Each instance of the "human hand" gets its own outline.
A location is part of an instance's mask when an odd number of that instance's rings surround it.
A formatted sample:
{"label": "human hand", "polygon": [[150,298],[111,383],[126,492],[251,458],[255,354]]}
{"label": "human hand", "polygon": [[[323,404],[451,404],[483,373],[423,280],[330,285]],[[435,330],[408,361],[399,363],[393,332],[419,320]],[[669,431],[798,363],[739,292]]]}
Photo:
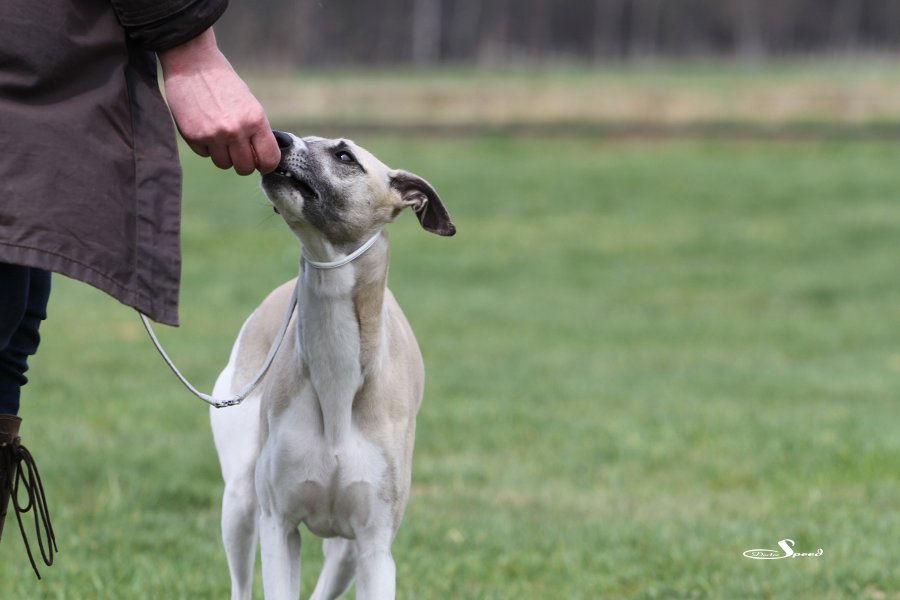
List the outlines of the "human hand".
{"label": "human hand", "polygon": [[262,173],[270,172],[278,165],[281,155],[263,108],[217,47],[212,28],[180,46],[157,53],[162,67],[167,102],[181,135],[195,153],[210,158],[217,167],[224,169],[234,168],[239,175],[249,175],[258,169]]}

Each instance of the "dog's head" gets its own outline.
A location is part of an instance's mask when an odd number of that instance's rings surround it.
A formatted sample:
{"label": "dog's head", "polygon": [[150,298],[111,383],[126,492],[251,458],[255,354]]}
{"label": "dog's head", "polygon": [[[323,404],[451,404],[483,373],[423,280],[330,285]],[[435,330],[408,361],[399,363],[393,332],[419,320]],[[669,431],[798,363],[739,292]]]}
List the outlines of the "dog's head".
{"label": "dog's head", "polygon": [[274,132],[283,156],[276,170],[262,177],[262,188],[277,210],[295,233],[302,238],[311,233],[324,236],[331,245],[351,244],[372,234],[391,221],[406,207],[413,208],[423,229],[444,236],[453,236],[456,230],[435,189],[422,178],[408,172],[389,168],[367,151],[349,140],[312,137],[300,138],[288,133]]}

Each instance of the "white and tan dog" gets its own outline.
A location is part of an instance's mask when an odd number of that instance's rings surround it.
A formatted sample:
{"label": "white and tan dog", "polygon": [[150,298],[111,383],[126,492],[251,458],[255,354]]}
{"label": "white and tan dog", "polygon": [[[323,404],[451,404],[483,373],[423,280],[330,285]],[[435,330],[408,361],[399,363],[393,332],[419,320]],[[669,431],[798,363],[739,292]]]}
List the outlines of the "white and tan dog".
{"label": "white and tan dog", "polygon": [[[390,550],[409,497],[416,416],[423,395],[424,369],[421,354],[409,324],[386,285],[390,247],[382,228],[411,206],[425,230],[449,237],[456,230],[433,187],[409,172],[390,169],[368,152],[350,141],[306,138],[275,132],[283,156],[278,170],[263,177],[262,188],[302,244],[297,305],[287,336],[261,386],[239,406],[211,411],[212,428],[225,482],[222,513],[223,538],[232,579],[232,598],[250,598],[257,538],[261,541],[264,592],[268,600],[300,597],[300,522],[324,539],[325,564],[312,597],[317,600],[340,597],[356,577],[358,598],[387,599],[395,596],[395,567]],[[273,291],[243,325],[226,367],[217,380],[214,395],[227,395],[243,387],[262,365],[291,299],[293,280]]]}

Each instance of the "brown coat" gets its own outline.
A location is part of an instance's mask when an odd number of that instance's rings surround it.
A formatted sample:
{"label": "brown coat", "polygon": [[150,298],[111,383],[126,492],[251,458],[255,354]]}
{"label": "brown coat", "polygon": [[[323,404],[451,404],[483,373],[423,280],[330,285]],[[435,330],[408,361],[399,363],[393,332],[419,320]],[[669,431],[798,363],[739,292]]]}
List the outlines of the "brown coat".
{"label": "brown coat", "polygon": [[181,176],[173,124],[158,87],[154,52],[188,41],[209,27],[224,11],[228,0],[1,0],[0,5],[0,261],[39,267],[85,281],[161,322],[177,325],[180,270],[180,214]]}

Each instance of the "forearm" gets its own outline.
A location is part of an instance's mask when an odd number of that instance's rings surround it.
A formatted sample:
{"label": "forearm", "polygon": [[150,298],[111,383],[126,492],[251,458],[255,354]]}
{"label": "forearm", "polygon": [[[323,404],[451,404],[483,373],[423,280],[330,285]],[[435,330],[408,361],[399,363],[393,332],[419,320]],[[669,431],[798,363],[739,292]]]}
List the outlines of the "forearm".
{"label": "forearm", "polygon": [[189,41],[169,49],[160,51],[157,54],[163,70],[164,78],[195,74],[201,71],[211,68],[231,68],[227,60],[218,48],[214,32],[211,26]]}

